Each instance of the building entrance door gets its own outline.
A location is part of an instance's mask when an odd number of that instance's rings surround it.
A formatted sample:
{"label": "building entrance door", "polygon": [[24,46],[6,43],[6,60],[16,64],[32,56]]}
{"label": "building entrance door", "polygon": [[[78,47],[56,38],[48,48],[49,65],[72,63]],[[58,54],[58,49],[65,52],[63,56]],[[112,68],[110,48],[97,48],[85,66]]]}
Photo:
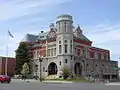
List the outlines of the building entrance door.
{"label": "building entrance door", "polygon": [[75,63],[75,65],[74,70],[76,75],[82,76],[82,67],[80,63]]}
{"label": "building entrance door", "polygon": [[53,62],[49,64],[48,69],[48,75],[52,75],[57,74],[57,65]]}

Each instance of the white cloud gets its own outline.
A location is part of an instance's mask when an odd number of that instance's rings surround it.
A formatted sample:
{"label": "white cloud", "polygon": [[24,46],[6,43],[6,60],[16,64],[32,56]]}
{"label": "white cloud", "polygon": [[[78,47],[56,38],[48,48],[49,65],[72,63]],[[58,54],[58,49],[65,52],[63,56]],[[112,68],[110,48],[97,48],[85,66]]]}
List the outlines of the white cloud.
{"label": "white cloud", "polygon": [[[0,14],[1,12],[0,16],[0,20],[8,20],[14,18],[15,18],[26,15],[34,13],[42,12],[46,12],[45,8],[50,6],[62,3],[69,1],[73,1],[71,0],[12,0],[14,1],[4,2],[0,3]],[[39,11],[35,11],[31,9],[36,7],[38,7],[36,6],[40,6]]]}
{"label": "white cloud", "polygon": [[85,31],[86,37],[87,35],[89,39],[93,41],[93,45],[97,47],[103,48],[104,50],[104,48],[110,50],[111,54],[111,59],[114,60],[118,60],[118,57],[120,57],[120,45],[119,47],[120,43],[120,24],[118,23],[113,23],[115,24],[111,23],[105,23],[107,24],[102,24],[90,26],[87,26],[83,29],[85,29],[84,33]]}
{"label": "white cloud", "polygon": [[[64,3],[69,1],[73,1],[71,0],[9,0],[7,1],[3,0],[5,1],[0,1],[0,22],[5,24],[0,26],[1,28],[2,26],[1,30],[3,30],[1,34],[0,35],[0,55],[6,55],[6,46],[8,42],[8,48],[9,56],[15,56],[15,55],[14,51],[16,50],[19,43],[23,38],[26,33],[37,34],[41,31],[39,30],[25,30],[26,27],[14,27],[17,31],[17,28],[19,28],[23,30],[20,32],[16,31],[15,30],[13,34],[15,38],[13,39],[9,39],[9,41],[6,41],[6,33],[5,35],[6,31],[5,31],[7,27],[7,24],[12,22],[6,22],[9,20],[10,20],[21,17],[22,16],[35,14],[37,13],[50,11],[49,8],[50,7],[55,6],[59,4]],[[30,21],[28,22],[33,22],[37,20],[33,18],[32,21],[28,20]],[[54,9],[56,8],[54,7],[53,7]],[[41,20],[43,19],[41,18],[40,18]],[[13,26],[8,26],[11,27]],[[24,29],[24,33],[23,31]]]}
{"label": "white cloud", "polygon": [[97,41],[97,43],[100,43],[98,44],[103,43],[114,41],[119,40],[120,40],[120,25],[119,27],[120,24],[115,24],[117,25],[106,25],[101,27],[97,27],[93,26],[92,28],[87,27],[89,28],[86,28],[87,36],[88,36],[92,39],[90,40]]}

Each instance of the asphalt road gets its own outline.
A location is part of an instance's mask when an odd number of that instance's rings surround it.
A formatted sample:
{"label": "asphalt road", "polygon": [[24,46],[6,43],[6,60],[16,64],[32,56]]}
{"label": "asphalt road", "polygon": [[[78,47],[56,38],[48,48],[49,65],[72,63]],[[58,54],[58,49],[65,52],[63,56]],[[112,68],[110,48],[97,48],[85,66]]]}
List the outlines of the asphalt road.
{"label": "asphalt road", "polygon": [[0,84],[0,90],[120,90],[120,85],[108,85],[108,86],[104,84],[99,84],[85,83],[71,83],[67,84],[69,83],[65,84],[52,84],[48,83],[50,84],[35,82],[26,83],[22,82],[12,82],[9,84]]}

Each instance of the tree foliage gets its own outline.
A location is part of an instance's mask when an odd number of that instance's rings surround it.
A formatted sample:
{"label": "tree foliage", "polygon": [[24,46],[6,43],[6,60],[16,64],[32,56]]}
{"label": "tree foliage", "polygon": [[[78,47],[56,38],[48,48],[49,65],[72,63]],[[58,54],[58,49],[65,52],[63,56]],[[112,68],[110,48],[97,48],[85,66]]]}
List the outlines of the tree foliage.
{"label": "tree foliage", "polygon": [[62,74],[64,79],[67,79],[71,74],[71,72],[67,66],[65,66],[60,70],[62,70]]}
{"label": "tree foliage", "polygon": [[26,77],[29,73],[29,67],[27,63],[24,63],[23,67],[22,65],[22,69],[21,74]]}
{"label": "tree foliage", "polygon": [[29,65],[30,62],[28,50],[28,45],[26,43],[22,42],[19,44],[18,50],[17,48],[16,53],[16,61],[15,74],[21,74],[22,66],[25,64],[23,63],[27,63]]}

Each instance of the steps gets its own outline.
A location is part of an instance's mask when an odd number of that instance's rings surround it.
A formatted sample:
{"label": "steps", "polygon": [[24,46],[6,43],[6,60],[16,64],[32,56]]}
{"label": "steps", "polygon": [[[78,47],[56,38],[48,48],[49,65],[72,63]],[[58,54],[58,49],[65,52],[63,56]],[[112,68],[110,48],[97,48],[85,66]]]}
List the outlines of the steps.
{"label": "steps", "polygon": [[58,75],[49,75],[44,79],[56,79],[56,76]]}

